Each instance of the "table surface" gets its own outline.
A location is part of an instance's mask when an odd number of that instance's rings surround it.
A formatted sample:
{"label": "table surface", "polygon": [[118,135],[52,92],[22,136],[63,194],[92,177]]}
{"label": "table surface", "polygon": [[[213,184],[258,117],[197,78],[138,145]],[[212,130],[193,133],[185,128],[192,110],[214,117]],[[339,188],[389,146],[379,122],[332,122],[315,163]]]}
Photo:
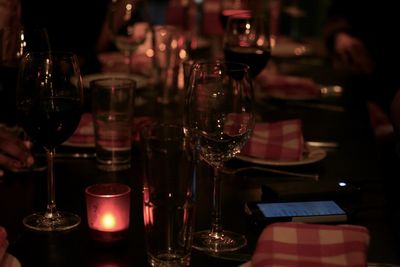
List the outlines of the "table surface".
{"label": "table surface", "polygon": [[[0,224],[8,230],[10,243],[9,252],[18,258],[23,267],[37,266],[146,266],[145,244],[143,235],[141,157],[139,145],[134,143],[132,169],[116,173],[105,173],[96,169],[94,158],[82,159],[60,158],[56,159],[56,201],[59,209],[76,213],[82,217],[82,224],[73,231],[50,233],[37,233],[26,230],[22,224],[23,217],[35,211],[44,210],[46,203],[46,172],[7,173],[5,177],[0,178]],[[318,101],[294,102],[261,98],[257,99],[258,121],[271,121],[296,118],[302,119],[305,140],[335,142],[339,143],[337,148],[326,150],[327,156],[322,160],[311,164],[296,166],[274,166],[274,168],[307,173],[319,173],[321,184],[325,181],[347,181],[360,188],[360,194],[353,197],[350,204],[355,210],[348,223],[363,225],[369,228],[371,238],[368,258],[369,262],[383,262],[400,263],[398,231],[392,217],[392,212],[400,212],[389,205],[384,176],[375,141],[369,122],[366,103],[357,99],[351,92],[351,85],[344,84],[344,96],[319,100],[325,104],[343,107],[343,111],[327,110],[317,106]],[[249,221],[244,212],[244,203],[272,197],[261,193],[264,185],[287,189],[286,194],[281,195],[282,200],[291,198],[290,189],[307,192],[308,183],[296,184],[286,176],[259,172],[245,172],[238,175],[223,175],[223,191],[222,212],[224,228],[245,234],[249,244],[238,252],[215,255],[209,255],[193,250],[191,266],[237,266],[249,259],[261,230]],[[126,240],[116,244],[106,245],[91,240],[87,225],[84,192],[85,188],[94,183],[112,181],[126,183],[132,187],[131,220],[129,234]],[[198,181],[198,189],[196,215],[196,229],[207,229],[210,224],[211,196],[211,169],[202,162],[201,174]],[[147,103],[136,109],[136,116],[149,115],[161,121],[181,121],[181,105],[162,106],[152,103],[152,99],[147,99]],[[326,84],[335,84],[339,81],[329,68],[323,68],[313,61],[301,67],[317,81]],[[227,165],[231,168],[253,165],[233,158]],[[69,152],[66,148],[60,147],[58,151]]]}

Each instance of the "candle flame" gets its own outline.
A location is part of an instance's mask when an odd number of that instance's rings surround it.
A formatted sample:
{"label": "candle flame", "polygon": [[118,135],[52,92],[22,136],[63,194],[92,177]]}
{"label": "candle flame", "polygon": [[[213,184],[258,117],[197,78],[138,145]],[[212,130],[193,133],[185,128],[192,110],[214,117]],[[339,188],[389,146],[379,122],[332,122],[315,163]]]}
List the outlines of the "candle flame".
{"label": "candle flame", "polygon": [[114,215],[110,213],[107,213],[103,215],[101,222],[102,222],[102,226],[106,229],[111,229],[115,227],[116,225],[116,221]]}

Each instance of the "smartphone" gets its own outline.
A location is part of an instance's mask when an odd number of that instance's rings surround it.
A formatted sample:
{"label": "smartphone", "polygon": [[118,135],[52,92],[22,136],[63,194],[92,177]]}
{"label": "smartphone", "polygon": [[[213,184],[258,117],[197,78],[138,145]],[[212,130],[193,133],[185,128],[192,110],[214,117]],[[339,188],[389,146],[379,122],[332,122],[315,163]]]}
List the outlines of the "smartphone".
{"label": "smartphone", "polygon": [[246,203],[245,208],[245,212],[259,225],[265,225],[269,223],[283,221],[303,222],[326,223],[347,222],[347,212],[333,200],[323,200],[321,201],[302,201],[294,202],[296,201],[286,202],[256,202]]}

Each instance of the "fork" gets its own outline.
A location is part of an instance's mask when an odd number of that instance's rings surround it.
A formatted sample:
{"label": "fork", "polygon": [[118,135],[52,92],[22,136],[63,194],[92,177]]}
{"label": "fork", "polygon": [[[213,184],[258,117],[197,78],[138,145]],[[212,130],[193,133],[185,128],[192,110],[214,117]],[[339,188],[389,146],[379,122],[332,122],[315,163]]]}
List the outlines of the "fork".
{"label": "fork", "polygon": [[237,169],[225,168],[221,172],[228,174],[235,175],[241,172],[250,171],[252,170],[266,172],[284,175],[302,178],[312,181],[318,181],[319,179],[319,174],[308,174],[289,171],[274,169],[266,167],[252,166],[246,166],[248,167],[235,168]]}

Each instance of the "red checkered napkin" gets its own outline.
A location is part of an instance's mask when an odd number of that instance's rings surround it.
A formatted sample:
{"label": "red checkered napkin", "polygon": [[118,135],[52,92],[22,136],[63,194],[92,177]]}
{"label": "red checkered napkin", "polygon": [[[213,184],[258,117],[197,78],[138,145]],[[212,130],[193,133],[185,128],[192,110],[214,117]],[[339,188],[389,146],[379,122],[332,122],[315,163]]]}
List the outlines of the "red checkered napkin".
{"label": "red checkered napkin", "polygon": [[257,78],[256,82],[264,92],[273,97],[284,99],[313,99],[321,97],[321,92],[319,87],[312,79],[303,77],[291,76],[278,74],[274,74],[266,72],[262,72]]}
{"label": "red checkered napkin", "polygon": [[252,267],[344,267],[363,267],[367,266],[367,253],[369,242],[369,232],[365,227],[354,225],[328,225],[288,222],[283,223],[275,223],[268,226],[264,229],[258,240],[255,252],[252,257],[251,264]]}
{"label": "red checkered napkin", "polygon": [[228,113],[227,116],[226,121],[224,125],[224,133],[230,136],[233,136],[240,135],[248,131],[249,123],[251,116],[249,113]]}
{"label": "red checkered napkin", "polygon": [[289,161],[296,161],[302,158],[305,147],[302,132],[301,120],[287,120],[285,121],[280,121],[272,123],[258,123],[255,127],[252,136],[241,151],[242,155],[260,158],[268,160]]}

